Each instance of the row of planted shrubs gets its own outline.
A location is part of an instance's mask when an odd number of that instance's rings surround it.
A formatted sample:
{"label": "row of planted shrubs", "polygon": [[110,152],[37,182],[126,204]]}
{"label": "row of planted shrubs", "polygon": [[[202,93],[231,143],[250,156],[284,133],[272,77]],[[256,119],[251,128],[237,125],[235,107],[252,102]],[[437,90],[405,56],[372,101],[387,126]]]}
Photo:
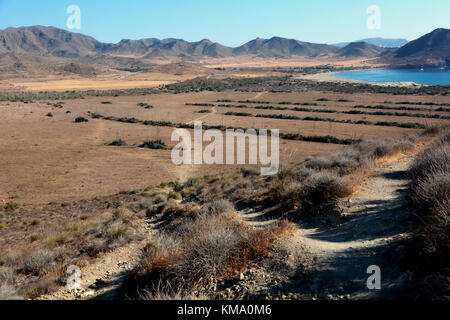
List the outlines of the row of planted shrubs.
{"label": "row of planted shrubs", "polygon": [[[400,112],[382,111],[380,110],[371,112],[358,110],[356,109],[376,109],[399,110],[416,110],[412,108],[400,107],[394,108],[382,106],[368,106],[360,105],[354,106],[354,110],[321,109],[304,107],[286,107],[266,105],[260,105],[253,107],[248,107],[246,104],[242,105],[219,104],[218,107],[233,108],[245,108],[263,110],[279,110],[277,111],[287,110],[301,112],[324,113],[334,113],[356,115],[388,116],[401,117],[427,118],[430,119],[450,119],[450,116],[437,114],[414,113]],[[216,106],[213,104],[187,104],[185,105],[194,106]],[[252,102],[247,100],[248,101],[238,101],[241,103],[264,103],[261,101]],[[305,103],[297,103],[293,105],[306,105],[312,106],[315,104]],[[435,110],[440,112],[442,111],[447,112],[448,110],[444,108],[440,108]],[[283,118],[282,115],[272,115],[274,117]],[[270,117],[271,115],[258,115],[262,117]],[[294,117],[290,119],[300,119],[295,117]],[[229,112],[231,116],[233,112]],[[431,110],[423,110],[426,111],[433,111]],[[247,114],[249,117],[251,114]]]}
{"label": "row of planted shrubs", "polygon": [[319,122],[342,123],[349,124],[368,125],[383,126],[396,127],[416,129],[424,129],[427,127],[425,125],[418,123],[403,123],[383,121],[375,122],[364,120],[359,120],[355,121],[349,120],[342,120],[329,118],[311,117],[310,116],[301,118],[297,116],[284,114],[258,114],[254,115],[250,113],[242,112],[226,112],[225,115],[232,116],[246,117],[267,118],[289,120],[293,120],[314,121]]}
{"label": "row of planted shrubs", "polygon": [[[122,122],[123,123],[139,124],[151,126],[164,127],[171,127],[189,129],[194,129],[194,124],[190,123],[176,123],[167,121],[149,120],[142,120],[135,118],[120,117],[110,116],[104,116],[97,113],[93,113],[89,112],[90,116],[94,119],[99,119]],[[341,144],[348,145],[354,142],[354,140],[347,138],[343,139],[332,136],[306,136],[296,133],[280,133],[279,136],[281,139],[312,142]],[[250,128],[216,125],[211,125],[203,124],[203,130],[211,129],[215,129],[224,131],[228,129],[239,130],[246,130]],[[267,129],[267,134],[271,136],[271,131]],[[260,132],[261,129],[255,128],[256,132]]]}

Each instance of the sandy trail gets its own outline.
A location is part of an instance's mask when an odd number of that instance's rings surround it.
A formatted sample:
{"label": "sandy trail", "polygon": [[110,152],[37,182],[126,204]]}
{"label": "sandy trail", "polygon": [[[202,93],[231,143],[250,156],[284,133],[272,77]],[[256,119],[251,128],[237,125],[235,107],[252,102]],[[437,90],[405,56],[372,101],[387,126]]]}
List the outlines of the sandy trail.
{"label": "sandy trail", "polygon": [[199,121],[208,117],[213,114],[216,114],[217,112],[217,108],[215,107],[214,106],[211,110],[213,111],[210,113],[208,113],[198,118],[193,120],[190,122],[191,124],[195,122]]}
{"label": "sandy trail", "polygon": [[[298,289],[304,292],[310,291],[325,294],[329,298],[339,298],[344,296],[348,299],[388,299],[393,297],[401,282],[398,278],[402,276],[394,263],[383,255],[386,249],[396,241],[408,236],[407,218],[409,214],[404,208],[407,183],[406,171],[412,159],[408,157],[397,162],[377,169],[375,173],[358,194],[344,201],[344,222],[339,226],[332,228],[308,228],[304,225],[301,230],[301,234],[313,257],[312,267],[307,274],[306,283],[303,275],[302,284],[298,283],[299,279],[294,279],[294,286],[299,285]],[[367,280],[370,275],[367,272],[368,267],[374,265],[379,266],[381,270],[381,290],[368,290],[367,285]]]}
{"label": "sandy trail", "polygon": [[265,92],[261,92],[256,94],[252,99],[257,99],[264,95],[264,94],[268,93],[266,90]]}
{"label": "sandy trail", "polygon": [[[360,192],[343,201],[343,222],[336,226],[319,227],[303,223],[299,225],[299,230],[292,236],[283,240],[275,246],[275,254],[283,253],[285,264],[278,270],[264,272],[266,277],[285,279],[284,284],[275,288],[269,286],[263,297],[269,292],[274,296],[280,296],[286,293],[299,299],[388,299],[393,297],[398,291],[402,275],[397,269],[396,265],[382,254],[396,241],[408,236],[407,229],[408,212],[403,209],[404,195],[407,185],[406,170],[412,160],[410,156],[396,162],[377,168]],[[251,208],[246,208],[240,212],[244,220],[256,228],[266,226],[277,221],[270,217],[270,211],[260,212]],[[367,268],[373,265],[380,266],[382,290],[368,290],[367,285]]]}

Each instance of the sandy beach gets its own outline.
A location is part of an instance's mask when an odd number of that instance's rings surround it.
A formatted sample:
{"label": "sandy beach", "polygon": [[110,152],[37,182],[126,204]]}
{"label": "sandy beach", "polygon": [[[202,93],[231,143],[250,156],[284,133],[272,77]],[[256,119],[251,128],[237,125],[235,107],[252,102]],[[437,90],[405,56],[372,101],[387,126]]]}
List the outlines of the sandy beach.
{"label": "sandy beach", "polygon": [[295,79],[311,80],[321,82],[328,82],[351,83],[361,83],[381,86],[410,87],[420,87],[425,85],[418,84],[413,82],[391,82],[381,83],[365,81],[361,80],[357,80],[342,78],[336,75],[339,72],[326,72],[322,73],[296,76]]}

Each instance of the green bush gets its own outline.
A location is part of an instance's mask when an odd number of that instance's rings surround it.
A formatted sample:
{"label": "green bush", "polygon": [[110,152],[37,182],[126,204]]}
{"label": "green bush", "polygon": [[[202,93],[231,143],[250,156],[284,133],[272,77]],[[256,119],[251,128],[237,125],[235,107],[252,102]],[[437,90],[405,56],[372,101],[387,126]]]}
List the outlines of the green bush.
{"label": "green bush", "polygon": [[125,141],[121,139],[116,139],[118,140],[115,140],[108,144],[110,146],[122,146],[126,145]]}
{"label": "green bush", "polygon": [[158,140],[153,140],[145,141],[139,146],[140,148],[159,149],[167,149],[165,142],[160,139]]}
{"label": "green bush", "polygon": [[81,117],[77,117],[75,120],[75,123],[79,123],[88,122],[88,119],[85,118],[80,116]]}
{"label": "green bush", "polygon": [[3,206],[3,209],[6,211],[13,211],[17,210],[20,206],[20,205],[12,201],[9,202]]}

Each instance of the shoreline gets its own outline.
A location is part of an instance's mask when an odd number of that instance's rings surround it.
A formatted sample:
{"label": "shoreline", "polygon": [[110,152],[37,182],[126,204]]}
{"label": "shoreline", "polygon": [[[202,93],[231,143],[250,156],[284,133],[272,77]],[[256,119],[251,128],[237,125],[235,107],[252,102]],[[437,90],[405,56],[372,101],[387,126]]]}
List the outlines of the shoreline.
{"label": "shoreline", "polygon": [[330,82],[345,83],[364,84],[380,86],[385,87],[410,87],[408,88],[415,87],[413,88],[420,87],[426,87],[427,85],[420,84],[413,82],[390,82],[380,83],[360,80],[356,80],[343,78],[335,75],[341,72],[325,72],[321,73],[306,75],[295,76],[294,79],[310,80],[320,82]]}

